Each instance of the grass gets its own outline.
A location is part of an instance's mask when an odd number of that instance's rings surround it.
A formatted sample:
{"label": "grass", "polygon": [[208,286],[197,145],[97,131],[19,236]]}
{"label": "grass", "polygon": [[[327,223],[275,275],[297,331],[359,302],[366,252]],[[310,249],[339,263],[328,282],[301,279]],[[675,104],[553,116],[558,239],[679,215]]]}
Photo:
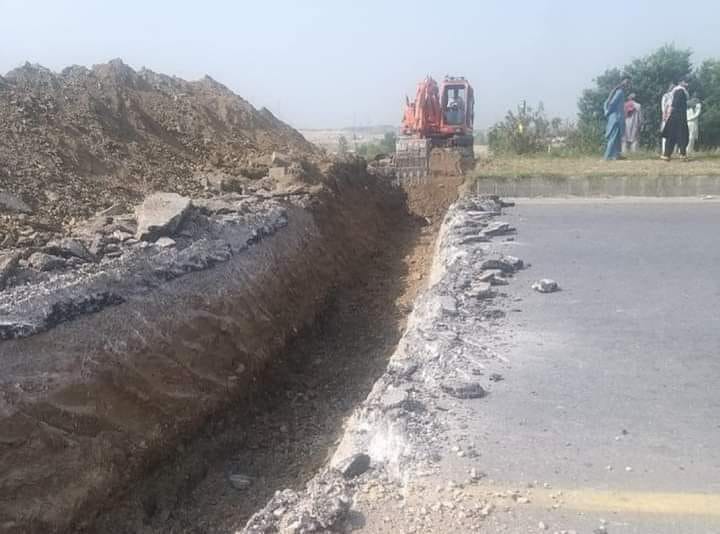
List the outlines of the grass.
{"label": "grass", "polygon": [[487,156],[479,160],[475,169],[475,178],[566,178],[623,177],[646,177],[655,178],[665,176],[681,177],[690,176],[720,176],[720,152],[695,153],[687,163],[677,158],[670,162],[661,161],[657,154],[646,152],[631,154],[626,160],[614,161],[603,161],[600,156],[563,156],[546,154],[527,156]]}

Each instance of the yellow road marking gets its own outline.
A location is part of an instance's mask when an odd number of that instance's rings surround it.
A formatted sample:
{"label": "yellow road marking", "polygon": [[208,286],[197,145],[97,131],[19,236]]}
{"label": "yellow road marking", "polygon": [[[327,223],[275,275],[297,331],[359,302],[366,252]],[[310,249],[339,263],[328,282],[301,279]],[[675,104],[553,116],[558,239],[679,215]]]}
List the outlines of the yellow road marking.
{"label": "yellow road marking", "polygon": [[535,490],[533,494],[537,503],[550,505],[555,502],[561,502],[563,508],[568,508],[584,511],[610,511],[654,514],[720,516],[720,495],[716,494],[688,493],[667,493],[612,491],[582,490],[543,490],[539,492]]}

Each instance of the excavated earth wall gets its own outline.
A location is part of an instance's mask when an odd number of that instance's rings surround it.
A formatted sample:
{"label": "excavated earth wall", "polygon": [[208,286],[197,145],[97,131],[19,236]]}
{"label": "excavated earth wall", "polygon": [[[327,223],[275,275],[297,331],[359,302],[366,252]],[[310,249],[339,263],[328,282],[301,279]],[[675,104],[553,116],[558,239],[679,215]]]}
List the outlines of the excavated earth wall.
{"label": "excavated earth wall", "polygon": [[235,200],[236,210],[219,209],[207,217],[205,228],[189,229],[197,234],[166,249],[154,243],[110,261],[94,272],[65,274],[32,288],[18,286],[0,293],[0,317],[5,334],[0,342],[0,532],[59,532],[81,530],[119,493],[173,452],[181,442],[199,430],[210,416],[245,398],[265,366],[291,338],[320,312],[334,287],[351,277],[382,242],[383,219],[397,207],[397,193],[390,193],[367,176],[348,180],[354,169],[345,169],[318,194]]}

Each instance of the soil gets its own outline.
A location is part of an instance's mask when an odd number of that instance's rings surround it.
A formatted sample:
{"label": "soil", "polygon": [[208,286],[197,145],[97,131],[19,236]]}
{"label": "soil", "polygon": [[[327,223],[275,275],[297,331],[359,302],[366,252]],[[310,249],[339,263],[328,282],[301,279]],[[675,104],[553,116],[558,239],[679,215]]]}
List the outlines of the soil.
{"label": "soil", "polygon": [[37,232],[62,234],[74,221],[86,218],[99,210],[116,205],[129,209],[151,191],[162,190],[196,197],[203,192],[205,175],[220,173],[244,182],[266,176],[275,151],[311,167],[321,156],[321,151],[265,108],[259,110],[221,84],[208,77],[192,82],[142,69],[138,73],[118,59],[89,68],[73,66],[56,73],[37,65],[27,64],[0,77],[0,193],[13,196],[11,203],[24,209],[0,210],[0,249],[16,246],[19,237]]}
{"label": "soil", "polygon": [[[285,488],[301,489],[331,457],[343,432],[343,425],[354,409],[367,395],[376,379],[383,373],[404,329],[405,321],[417,292],[423,287],[432,261],[433,249],[442,214],[456,197],[461,178],[440,178],[408,190],[404,208],[400,207],[382,223],[387,229],[382,248],[363,266],[362,274],[337,289],[322,316],[289,345],[282,358],[275,360],[259,383],[251,402],[210,422],[201,436],[178,451],[174,459],[150,475],[100,518],[88,531],[113,533],[136,532],[186,532],[207,533],[236,531],[276,492]],[[233,474],[250,479],[249,488],[236,489],[231,481]]]}

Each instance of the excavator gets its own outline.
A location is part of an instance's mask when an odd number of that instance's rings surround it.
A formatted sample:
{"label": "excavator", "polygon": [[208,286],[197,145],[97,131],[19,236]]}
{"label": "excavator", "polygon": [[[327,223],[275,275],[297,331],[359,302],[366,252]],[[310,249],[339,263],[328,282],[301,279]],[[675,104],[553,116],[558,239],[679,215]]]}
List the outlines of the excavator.
{"label": "excavator", "polygon": [[438,175],[461,175],[473,166],[474,162],[473,144],[474,98],[473,88],[464,77],[454,77],[446,76],[440,86],[432,77],[428,76],[419,83],[414,102],[407,97],[400,133],[397,139],[394,160],[395,174],[398,179],[415,178]]}

